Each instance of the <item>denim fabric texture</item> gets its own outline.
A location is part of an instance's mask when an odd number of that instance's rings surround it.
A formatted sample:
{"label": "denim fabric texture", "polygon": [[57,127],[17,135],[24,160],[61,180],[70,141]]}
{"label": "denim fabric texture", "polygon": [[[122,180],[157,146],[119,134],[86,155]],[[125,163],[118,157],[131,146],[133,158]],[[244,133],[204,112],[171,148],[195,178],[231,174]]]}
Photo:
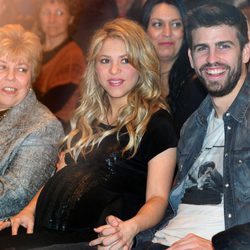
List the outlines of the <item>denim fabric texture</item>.
{"label": "denim fabric texture", "polygon": [[[225,144],[224,151],[223,174],[224,209],[225,223],[225,228],[227,229],[239,224],[242,224],[250,221],[250,143],[250,76],[247,77],[239,93],[227,111],[223,116],[225,132]],[[159,225],[138,235],[136,239],[137,243],[152,239],[155,231],[164,227],[168,224],[169,220],[177,214],[177,210],[185,192],[186,186],[187,174],[200,153],[207,129],[208,125],[208,118],[213,108],[211,97],[207,96],[200,106],[185,123],[181,131],[180,140],[178,144],[177,153],[178,169],[176,179],[169,198],[169,206],[165,217]]]}

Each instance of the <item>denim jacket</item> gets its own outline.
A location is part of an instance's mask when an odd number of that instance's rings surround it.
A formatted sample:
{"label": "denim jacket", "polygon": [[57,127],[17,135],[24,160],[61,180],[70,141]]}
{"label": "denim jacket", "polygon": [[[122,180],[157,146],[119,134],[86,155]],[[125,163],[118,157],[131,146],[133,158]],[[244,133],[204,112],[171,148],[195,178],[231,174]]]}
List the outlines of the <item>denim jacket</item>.
{"label": "denim jacket", "polygon": [[[245,223],[250,221],[250,76],[248,76],[239,93],[230,107],[223,116],[225,132],[225,144],[224,151],[223,174],[224,208],[225,226],[226,229],[239,224]],[[151,231],[145,232],[138,236],[137,240],[148,240],[153,237],[156,230],[164,227],[168,224],[169,220],[177,214],[177,210],[185,192],[187,176],[190,169],[200,153],[208,125],[208,118],[213,108],[211,97],[207,96],[200,106],[191,116],[184,125],[182,129],[180,139],[177,150],[178,168],[176,179],[169,198],[169,206],[165,217],[158,227],[153,228]]]}

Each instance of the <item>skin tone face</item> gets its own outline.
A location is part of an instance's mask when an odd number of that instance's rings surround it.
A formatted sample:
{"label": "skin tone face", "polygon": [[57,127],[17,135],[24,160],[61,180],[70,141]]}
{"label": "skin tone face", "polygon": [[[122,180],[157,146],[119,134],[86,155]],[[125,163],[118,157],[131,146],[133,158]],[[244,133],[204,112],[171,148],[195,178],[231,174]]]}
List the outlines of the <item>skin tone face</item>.
{"label": "skin tone face", "polygon": [[[224,96],[232,92],[236,85],[239,85],[239,80],[242,75],[244,65],[249,59],[249,49],[246,45],[242,53],[235,28],[226,25],[216,26],[207,28],[203,27],[197,29],[192,32],[192,37],[193,41],[192,52],[189,51],[189,56],[191,64],[195,69],[197,74],[207,89],[211,96],[217,97]],[[241,84],[244,80],[243,78],[240,82]]]}
{"label": "skin tone face", "polygon": [[108,96],[112,110],[119,108],[127,103],[127,98],[132,89],[136,86],[139,76],[138,71],[129,63],[127,54],[124,42],[119,39],[113,39],[109,38],[105,40],[97,57],[96,64],[96,71],[99,82],[102,87],[106,92]]}
{"label": "skin tone face", "polygon": [[66,4],[62,2],[58,2],[56,1],[52,3],[48,2],[45,2],[42,7],[40,13],[40,21],[41,27],[45,34],[45,37],[49,39],[61,39],[63,40],[68,37],[68,29],[74,18],[70,15],[69,10]]}
{"label": "skin tone face", "polygon": [[15,106],[21,102],[26,96],[31,86],[31,64],[21,61],[9,61],[6,55],[0,58],[0,111],[6,110],[11,108]]}
{"label": "skin tone face", "polygon": [[161,61],[168,62],[173,64],[177,57],[181,47],[183,40],[184,33],[182,19],[181,21],[181,16],[178,10],[175,6],[162,3],[156,5],[152,10],[148,25],[147,32],[156,49],[158,55]]}

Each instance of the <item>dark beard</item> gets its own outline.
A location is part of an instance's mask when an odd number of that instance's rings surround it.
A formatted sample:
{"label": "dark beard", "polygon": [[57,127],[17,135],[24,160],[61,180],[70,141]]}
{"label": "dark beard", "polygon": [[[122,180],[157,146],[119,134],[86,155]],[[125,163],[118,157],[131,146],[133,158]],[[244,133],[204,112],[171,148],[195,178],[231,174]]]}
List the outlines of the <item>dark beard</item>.
{"label": "dark beard", "polygon": [[[227,84],[223,89],[219,90],[211,90],[207,88],[207,85],[205,79],[197,72],[198,77],[202,83],[203,85],[207,90],[209,95],[213,97],[221,97],[226,95],[232,92],[233,88],[234,89],[238,82],[240,78],[242,71],[242,56],[239,57],[237,65],[239,66],[233,71],[230,71],[229,76],[227,80]],[[207,64],[202,67],[209,67],[214,66],[214,64]],[[231,68],[227,66],[227,68],[231,69]],[[218,65],[218,63],[215,64]]]}

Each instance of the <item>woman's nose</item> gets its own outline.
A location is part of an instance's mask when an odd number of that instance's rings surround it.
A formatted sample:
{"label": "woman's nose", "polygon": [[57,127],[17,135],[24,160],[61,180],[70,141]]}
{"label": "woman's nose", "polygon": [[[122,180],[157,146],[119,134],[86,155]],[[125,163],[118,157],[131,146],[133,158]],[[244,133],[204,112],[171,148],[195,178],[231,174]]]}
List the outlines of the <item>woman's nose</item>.
{"label": "woman's nose", "polygon": [[167,36],[167,37],[171,36],[172,30],[170,25],[168,24],[166,24],[163,29],[163,35]]}
{"label": "woman's nose", "polygon": [[120,72],[120,68],[118,64],[116,63],[112,63],[111,68],[110,66],[110,70],[111,74],[116,74]]}

